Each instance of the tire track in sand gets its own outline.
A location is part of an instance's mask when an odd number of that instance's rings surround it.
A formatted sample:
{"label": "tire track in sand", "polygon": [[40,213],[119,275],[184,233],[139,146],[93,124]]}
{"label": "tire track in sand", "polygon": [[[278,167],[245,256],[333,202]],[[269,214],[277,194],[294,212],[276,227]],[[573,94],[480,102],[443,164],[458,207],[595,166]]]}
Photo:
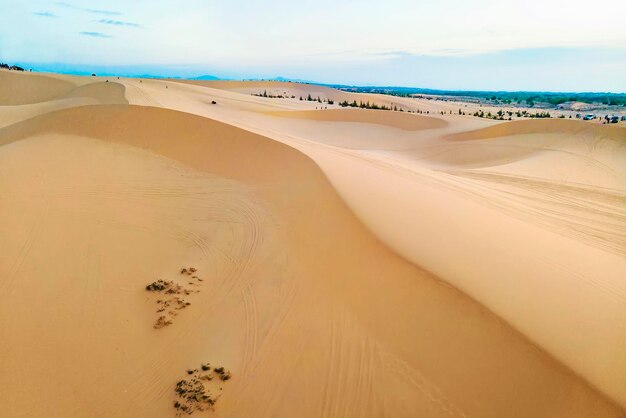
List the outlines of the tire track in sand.
{"label": "tire track in sand", "polygon": [[249,374],[254,372],[251,369],[251,364],[257,352],[258,326],[258,313],[255,294],[249,281],[247,281],[242,293],[242,297],[244,306],[245,320],[244,343],[241,366],[241,369],[242,383]]}
{"label": "tire track in sand", "polygon": [[454,404],[437,386],[421,373],[394,355],[383,351],[380,345],[369,336],[366,332],[348,312],[338,307],[332,308],[325,382],[321,411],[322,418],[365,417],[383,417],[389,414],[388,396],[384,388],[386,382],[391,378],[397,380],[398,376],[406,385],[417,392],[411,397],[423,399],[430,416],[445,417],[468,418],[467,414]]}
{"label": "tire track in sand", "polygon": [[11,286],[17,275],[23,267],[33,246],[41,232],[44,223],[46,219],[49,207],[49,202],[46,190],[46,184],[44,173],[38,172],[39,185],[42,198],[41,210],[34,218],[34,220],[20,249],[6,275],[5,280],[0,285],[0,302],[6,295],[6,290]]}
{"label": "tire track in sand", "polygon": [[329,341],[329,348],[324,390],[321,408],[323,418],[356,417],[354,418],[386,416],[384,400],[375,389],[377,383],[381,377],[381,371],[380,364],[377,360],[377,346],[363,331],[356,322],[346,311],[339,307],[332,307]]}

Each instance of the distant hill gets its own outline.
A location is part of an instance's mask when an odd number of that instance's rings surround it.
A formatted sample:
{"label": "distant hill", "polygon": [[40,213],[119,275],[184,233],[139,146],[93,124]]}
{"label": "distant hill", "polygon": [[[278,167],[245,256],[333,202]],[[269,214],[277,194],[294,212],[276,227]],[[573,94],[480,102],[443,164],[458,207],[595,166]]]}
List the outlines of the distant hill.
{"label": "distant hill", "polygon": [[299,79],[286,78],[286,77],[279,76],[268,80],[272,81],[287,82],[292,82],[308,84],[315,84],[315,83],[309,80]]}
{"label": "distant hill", "polygon": [[212,75],[203,75],[198,77],[188,78],[191,80],[220,80],[220,78]]}

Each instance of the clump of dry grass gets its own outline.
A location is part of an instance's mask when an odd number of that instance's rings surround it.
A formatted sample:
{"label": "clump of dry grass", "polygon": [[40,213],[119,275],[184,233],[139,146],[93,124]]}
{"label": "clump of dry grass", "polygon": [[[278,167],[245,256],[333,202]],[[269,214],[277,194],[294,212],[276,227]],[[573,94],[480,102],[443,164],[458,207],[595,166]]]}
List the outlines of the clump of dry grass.
{"label": "clump of dry grass", "polygon": [[[188,296],[192,294],[200,292],[200,290],[190,290],[178,284],[171,280],[170,281],[160,279],[145,286],[145,289],[150,292],[167,294],[166,299],[158,299],[156,302],[159,306],[156,312],[161,313],[165,312],[165,315],[159,317],[154,325],[154,329],[159,329],[172,324],[172,318],[178,315],[178,311],[186,308],[192,304],[177,295],[183,295]],[[182,274],[191,275],[198,271],[195,267],[189,267],[187,268],[182,268],[180,272]],[[202,281],[198,276],[194,275],[191,278]],[[200,283],[188,282],[193,286],[198,286]]]}
{"label": "clump of dry grass", "polygon": [[172,321],[166,318],[168,317],[164,316],[160,316],[157,320],[154,326],[155,329],[159,329],[172,324]]}
{"label": "clump of dry grass", "polygon": [[[203,381],[210,382],[213,378],[213,374],[203,372],[210,372],[211,368],[209,363],[202,363],[199,369],[187,369],[186,372],[189,377],[181,380],[177,382],[174,389],[177,397],[174,403],[174,407],[177,411],[177,415],[181,415],[185,414],[190,415],[197,411],[202,411],[213,408],[220,396],[220,395],[213,395],[210,390],[206,387]],[[220,376],[223,381],[229,380],[231,376],[230,372],[223,367],[218,367],[213,370]]]}
{"label": "clump of dry grass", "polygon": [[169,288],[173,285],[173,281],[165,281],[160,279],[147,285],[146,288],[147,291],[157,292],[161,292]]}

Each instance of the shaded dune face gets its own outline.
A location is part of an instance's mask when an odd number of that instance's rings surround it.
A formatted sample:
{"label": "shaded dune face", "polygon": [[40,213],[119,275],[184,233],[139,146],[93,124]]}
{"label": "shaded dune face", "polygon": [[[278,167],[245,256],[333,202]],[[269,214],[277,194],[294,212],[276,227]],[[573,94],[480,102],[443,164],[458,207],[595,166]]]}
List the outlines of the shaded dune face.
{"label": "shaded dune face", "polygon": [[441,119],[398,112],[391,113],[382,111],[374,110],[338,109],[332,109],[323,111],[284,111],[266,112],[269,116],[332,122],[352,122],[381,125],[388,126],[408,131],[415,131],[448,127],[448,122]]}
{"label": "shaded dune face", "polygon": [[99,104],[129,104],[125,97],[125,87],[121,84],[113,82],[106,82],[101,81],[82,85],[77,87],[57,99],[82,98],[90,98],[95,100]]}
{"label": "shaded dune face", "polygon": [[[228,386],[224,383],[214,416],[249,417],[412,417],[416,416],[553,417],[622,416],[622,411],[481,306],[390,251],[358,222],[311,159],[287,145],[208,119],[165,109],[118,105],[95,105],[55,111],[0,129],[0,229],[6,232],[0,244],[0,318],[0,337],[0,416],[173,416],[174,386],[185,370],[207,361],[227,366],[234,374]],[[159,278],[176,281],[198,292],[188,296],[191,303],[166,328],[154,330],[155,301],[146,295],[145,285]],[[180,267],[196,267],[203,284],[187,284]]]}
{"label": "shaded dune face", "polygon": [[1,87],[0,97],[4,95],[5,101],[14,105],[3,105],[0,101],[0,127],[7,126],[29,118],[57,110],[84,105],[109,104],[127,104],[128,101],[125,96],[126,89],[124,85],[115,82],[97,81],[90,79],[83,79],[74,84],[67,81],[50,77],[28,74],[11,74],[7,77],[0,71],[0,77],[5,76],[8,88]]}
{"label": "shaded dune face", "polygon": [[[273,160],[280,159],[283,154],[295,154],[290,158],[285,158],[286,170],[291,168],[295,169],[302,160],[309,161],[305,156],[287,146],[221,123],[175,111],[137,106],[83,106],[44,114],[0,130],[2,144],[26,137],[49,133],[84,136],[114,142],[121,142],[140,147],[176,159],[184,159],[185,163],[197,168],[209,165],[214,172],[222,172],[253,181],[268,176],[278,180],[283,177],[281,172],[265,162],[269,157]],[[220,135],[207,135],[207,128],[219,127]],[[200,141],[202,152],[195,153],[193,148],[195,140]],[[258,164],[254,164],[255,157],[253,152],[246,151],[252,148],[258,153]],[[235,160],[240,161],[235,166],[230,162]]]}
{"label": "shaded dune face", "polygon": [[0,105],[4,106],[9,105],[19,105],[36,103],[55,99],[68,93],[75,88],[75,85],[69,81],[61,80],[42,75],[24,74],[13,71],[0,71]]}
{"label": "shaded dune face", "polygon": [[79,79],[75,82],[49,76],[26,73],[17,73],[13,71],[0,71],[0,106],[30,105],[40,103],[75,98],[87,98],[95,100],[99,104],[127,104],[128,102],[124,96],[125,88],[122,84],[94,79],[98,81],[87,79]]}

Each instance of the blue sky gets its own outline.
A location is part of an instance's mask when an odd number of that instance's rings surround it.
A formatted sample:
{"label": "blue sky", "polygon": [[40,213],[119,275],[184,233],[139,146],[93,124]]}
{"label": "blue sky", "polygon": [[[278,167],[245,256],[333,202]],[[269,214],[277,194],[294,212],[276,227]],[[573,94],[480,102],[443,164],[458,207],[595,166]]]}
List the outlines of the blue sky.
{"label": "blue sky", "polygon": [[117,72],[129,75],[148,74],[191,77],[206,74],[229,78],[285,77],[344,84],[395,85],[448,89],[578,91],[626,91],[626,2],[614,0],[579,1],[573,0],[461,0],[311,1],[206,0],[94,1],[1,0],[0,27],[0,61],[25,64],[41,70],[71,72]]}

